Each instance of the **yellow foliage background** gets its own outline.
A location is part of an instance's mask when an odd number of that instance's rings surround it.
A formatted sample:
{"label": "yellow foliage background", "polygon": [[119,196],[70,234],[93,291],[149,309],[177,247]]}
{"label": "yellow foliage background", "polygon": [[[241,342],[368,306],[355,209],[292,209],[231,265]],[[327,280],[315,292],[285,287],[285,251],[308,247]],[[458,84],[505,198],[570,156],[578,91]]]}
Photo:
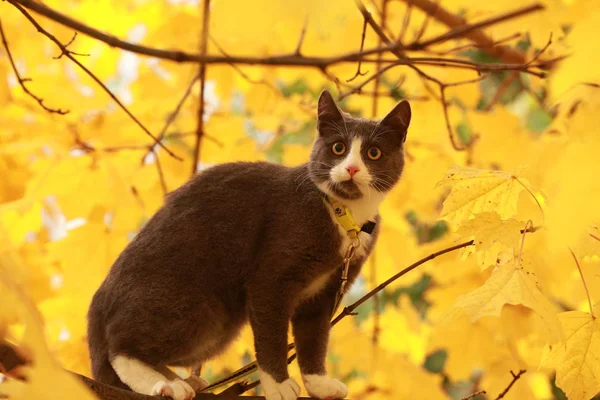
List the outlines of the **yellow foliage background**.
{"label": "yellow foliage background", "polygon": [[[373,100],[373,83],[342,101],[344,110],[370,118],[382,118],[401,97],[410,99],[413,117],[407,140],[407,163],[403,178],[382,206],[383,228],[377,248],[346,301],[347,305],[412,262],[435,251],[474,238],[475,246],[439,257],[410,273],[334,328],[329,353],[330,373],[347,382],[353,399],[457,399],[484,388],[492,400],[512,381],[509,371],[528,370],[507,393],[506,399],[591,399],[600,389],[600,327],[590,307],[600,300],[600,178],[600,10],[596,0],[542,0],[546,10],[485,29],[496,41],[519,32],[520,37],[507,43],[531,58],[553,38],[542,58],[567,56],[542,80],[523,73],[495,72],[476,83],[448,88],[449,115],[456,137],[470,149],[457,152],[450,143],[441,106],[414,71],[402,66],[390,69],[381,79],[378,100]],[[64,380],[64,399],[82,399],[84,389],[60,370],[60,366],[90,376],[84,321],[90,299],[120,251],[164,201],[159,165],[168,191],[175,189],[191,176],[200,87],[196,84],[162,142],[184,161],[176,160],[159,147],[148,153],[151,140],[94,82],[65,57],[52,59],[61,52],[7,2],[0,2],[0,19],[21,77],[33,78],[26,85],[50,107],[70,110],[66,115],[49,114],[21,90],[3,47],[0,60],[0,335],[30,351],[35,361],[27,385],[7,378],[0,389],[15,398],[40,399],[47,384]],[[307,160],[314,134],[316,98],[324,87],[339,95],[334,83],[317,68],[208,65],[206,77],[205,135],[201,143],[199,170],[227,161],[262,160],[294,166]],[[294,52],[304,23],[308,24],[301,53],[312,56],[332,56],[359,49],[363,18],[352,0],[273,0],[214,0],[211,5],[208,54],[221,54],[216,44],[230,54],[260,56]],[[199,69],[197,64],[183,64],[136,55],[79,34],[69,49],[90,55],[78,58],[154,133],[158,134]],[[202,4],[196,0],[48,0],[43,3],[110,35],[152,47],[197,51],[202,27]],[[253,359],[252,335],[249,328],[224,356],[204,366],[204,377],[212,382]],[[523,5],[517,0],[487,1],[441,0],[440,6],[473,22]],[[388,1],[387,29],[397,36],[408,8],[404,1]],[[472,70],[426,67],[422,68],[448,84],[476,77]],[[65,44],[73,37],[73,30],[34,14],[41,25]],[[344,63],[327,70],[344,82],[355,74],[357,63]],[[480,62],[497,62],[475,47],[465,47],[463,56]],[[415,9],[405,37],[414,37],[426,16]],[[448,28],[431,18],[425,38],[445,32]],[[470,42],[458,38],[434,47],[440,53]],[[379,38],[368,29],[364,48],[377,47]],[[364,2],[377,20],[383,1]],[[492,97],[511,78],[499,100]],[[364,64],[361,70],[374,72],[375,64]],[[300,376],[296,366],[291,367],[292,376]]]}

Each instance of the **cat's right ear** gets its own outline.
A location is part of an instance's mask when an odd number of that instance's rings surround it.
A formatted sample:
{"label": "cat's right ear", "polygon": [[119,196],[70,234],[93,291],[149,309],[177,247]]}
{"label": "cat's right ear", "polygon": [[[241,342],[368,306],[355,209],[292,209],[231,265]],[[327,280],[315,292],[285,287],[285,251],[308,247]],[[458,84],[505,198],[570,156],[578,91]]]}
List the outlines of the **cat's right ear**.
{"label": "cat's right ear", "polygon": [[342,122],[343,118],[342,114],[331,95],[327,90],[324,90],[320,95],[318,102],[317,127],[321,135],[323,134],[331,128],[335,130],[335,126]]}

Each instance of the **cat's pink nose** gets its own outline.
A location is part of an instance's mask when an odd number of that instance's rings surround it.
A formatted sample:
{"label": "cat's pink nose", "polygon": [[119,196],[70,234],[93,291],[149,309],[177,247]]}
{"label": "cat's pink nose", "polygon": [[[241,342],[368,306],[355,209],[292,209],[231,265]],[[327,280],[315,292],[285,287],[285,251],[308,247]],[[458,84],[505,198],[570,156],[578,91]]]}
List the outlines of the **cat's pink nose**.
{"label": "cat's pink nose", "polygon": [[360,169],[356,166],[352,165],[346,168],[351,177],[353,177],[359,170]]}

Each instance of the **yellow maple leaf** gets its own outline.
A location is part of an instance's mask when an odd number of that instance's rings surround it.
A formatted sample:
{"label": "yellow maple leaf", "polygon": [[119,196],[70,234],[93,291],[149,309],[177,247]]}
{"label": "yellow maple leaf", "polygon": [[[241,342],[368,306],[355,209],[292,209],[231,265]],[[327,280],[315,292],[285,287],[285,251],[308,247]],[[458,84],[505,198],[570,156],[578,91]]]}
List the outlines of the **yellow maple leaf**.
{"label": "yellow maple leaf", "polygon": [[[600,391],[600,321],[588,313],[579,311],[571,311],[558,314],[558,318],[567,339],[565,343],[552,347],[548,356],[544,361],[544,365],[556,367],[556,383],[563,390],[570,400],[587,400]],[[599,307],[594,307],[596,313]]]}
{"label": "yellow maple leaf", "polygon": [[459,224],[474,217],[479,212],[494,211],[498,213],[502,219],[510,218],[517,214],[517,206],[520,193],[525,190],[532,194],[539,205],[539,194],[534,194],[534,190],[529,184],[527,180],[516,175],[502,171],[484,170],[466,167],[454,167],[448,171],[447,175],[436,185],[440,186],[450,184],[452,188],[451,192],[444,202],[441,216],[455,225]]}
{"label": "yellow maple leaf", "polygon": [[[0,333],[4,332],[7,322],[16,319],[24,325],[24,333],[22,339],[18,345],[32,360],[32,364],[28,364],[21,369],[28,380],[24,381],[11,379],[5,380],[0,388],[0,396],[4,395],[13,400],[50,399],[73,400],[91,400],[96,398],[85,386],[72,375],[62,369],[52,356],[46,344],[42,324],[36,308],[18,288],[17,286],[10,282],[0,266],[0,290],[4,299],[0,304]],[[54,390],[50,388],[60,388],[60,390]]]}
{"label": "yellow maple leaf", "polygon": [[500,251],[505,250],[512,250],[517,247],[521,236],[520,230],[524,228],[525,223],[512,219],[502,220],[496,212],[484,212],[477,214],[475,218],[461,225],[457,232],[463,239],[474,239],[474,246],[465,249],[464,254],[468,255],[474,252],[479,256],[478,260],[484,268],[494,265]]}
{"label": "yellow maple leaf", "polygon": [[542,293],[539,289],[533,273],[510,263],[497,268],[484,285],[470,293],[460,297],[454,305],[443,318],[453,319],[459,314],[466,313],[473,322],[485,316],[499,316],[505,304],[516,305],[520,304],[533,310],[543,321],[551,342],[562,340],[563,335],[556,317],[556,308]]}

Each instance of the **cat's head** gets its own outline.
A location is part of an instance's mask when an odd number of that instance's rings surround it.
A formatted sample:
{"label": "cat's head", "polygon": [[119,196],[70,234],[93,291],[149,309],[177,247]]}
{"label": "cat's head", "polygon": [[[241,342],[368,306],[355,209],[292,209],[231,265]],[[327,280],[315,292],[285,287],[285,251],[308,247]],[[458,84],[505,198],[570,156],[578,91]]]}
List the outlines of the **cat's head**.
{"label": "cat's head", "polygon": [[311,178],[321,190],[340,199],[356,200],[374,193],[386,193],[399,181],[404,165],[404,145],[411,116],[411,110],[408,101],[399,102],[381,121],[377,121],[353,117],[339,109],[328,91],[323,91],[319,97],[317,124],[318,136],[314,143],[309,164]]}

